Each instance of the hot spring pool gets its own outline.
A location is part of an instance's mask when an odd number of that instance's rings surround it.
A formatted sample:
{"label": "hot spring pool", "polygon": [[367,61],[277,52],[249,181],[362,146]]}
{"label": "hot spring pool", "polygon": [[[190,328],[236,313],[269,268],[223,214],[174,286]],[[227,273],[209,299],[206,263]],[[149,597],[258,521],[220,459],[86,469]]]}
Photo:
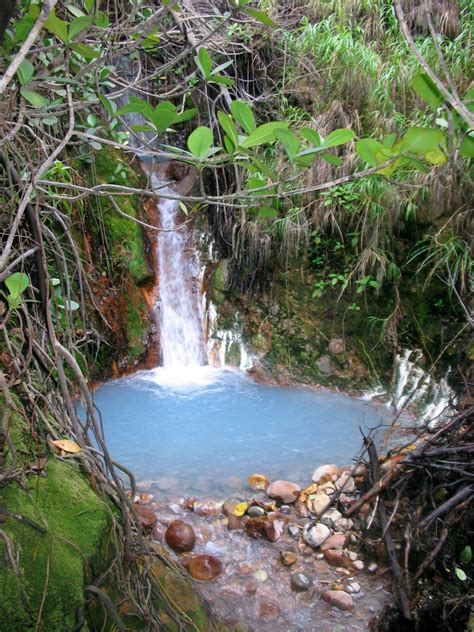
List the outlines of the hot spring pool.
{"label": "hot spring pool", "polygon": [[391,413],[383,406],[377,406],[359,399],[321,389],[278,387],[259,384],[237,371],[203,367],[194,370],[191,376],[180,370],[176,375],[162,369],[141,372],[129,377],[108,382],[95,391],[94,400],[102,415],[106,440],[112,457],[132,470],[138,480],[154,481],[164,494],[225,494],[242,488],[248,475],[255,472],[264,473],[271,479],[283,478],[307,485],[315,466],[333,462],[339,465],[349,464],[361,445],[360,428],[365,431],[389,420]]}

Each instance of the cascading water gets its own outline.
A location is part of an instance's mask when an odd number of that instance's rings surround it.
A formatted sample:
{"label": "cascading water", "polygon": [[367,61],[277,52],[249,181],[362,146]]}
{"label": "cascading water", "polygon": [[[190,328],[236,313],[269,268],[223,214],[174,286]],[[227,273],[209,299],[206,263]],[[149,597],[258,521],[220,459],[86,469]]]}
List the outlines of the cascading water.
{"label": "cascading water", "polygon": [[[199,265],[192,242],[192,233],[184,223],[178,200],[161,197],[158,204],[159,218],[161,231],[158,236],[157,243],[158,277],[158,294],[155,305],[159,327],[163,369],[204,366],[207,361],[201,300],[200,273]],[[151,180],[153,188],[159,194],[176,196],[176,192],[170,182],[163,182],[156,172],[151,172]]]}

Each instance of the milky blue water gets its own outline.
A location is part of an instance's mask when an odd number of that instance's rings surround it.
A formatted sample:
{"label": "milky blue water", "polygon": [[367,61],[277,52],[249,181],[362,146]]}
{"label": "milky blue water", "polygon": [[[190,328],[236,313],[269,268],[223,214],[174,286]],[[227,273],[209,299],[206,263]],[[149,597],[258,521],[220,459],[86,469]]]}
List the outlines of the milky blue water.
{"label": "milky blue water", "polygon": [[163,369],[147,371],[107,383],[95,391],[94,399],[102,414],[106,440],[112,457],[133,470],[138,480],[162,481],[165,491],[177,493],[219,494],[237,490],[238,483],[254,472],[266,474],[270,479],[282,478],[305,484],[310,482],[314,467],[324,463],[349,464],[361,446],[361,427],[365,432],[388,418],[388,410],[349,396],[320,389],[290,388],[257,384],[242,373],[201,367],[199,377],[190,383],[186,378],[176,384]]}

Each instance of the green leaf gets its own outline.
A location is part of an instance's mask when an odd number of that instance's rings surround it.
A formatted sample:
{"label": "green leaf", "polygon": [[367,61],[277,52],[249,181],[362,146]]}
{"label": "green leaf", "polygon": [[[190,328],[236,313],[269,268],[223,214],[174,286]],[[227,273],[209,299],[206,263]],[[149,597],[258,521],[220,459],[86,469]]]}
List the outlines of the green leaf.
{"label": "green leaf", "polygon": [[194,117],[198,112],[199,111],[195,108],[191,108],[191,109],[186,110],[181,113],[177,115],[174,122],[176,123],[180,123],[188,120]]}
{"label": "green leaf", "polygon": [[327,152],[323,152],[322,154],[321,152],[321,156],[324,160],[330,164],[337,166],[342,166],[343,162],[341,158],[337,156]]}
{"label": "green leaf", "polygon": [[18,69],[18,75],[21,85],[25,85],[30,82],[33,76],[34,72],[34,67],[26,58],[20,65]]}
{"label": "green leaf", "polygon": [[69,32],[68,41],[72,41],[76,36],[91,25],[93,21],[93,16],[80,16],[73,19],[69,26]]}
{"label": "green leaf", "polygon": [[39,93],[30,89],[24,85],[20,90],[21,95],[32,105],[36,108],[41,108],[47,106],[49,103],[48,99]]}
{"label": "green leaf", "polygon": [[461,552],[460,557],[460,561],[464,564],[468,564],[471,562],[472,558],[472,549],[470,545],[466,545],[462,551]]}
{"label": "green leaf", "polygon": [[437,109],[443,101],[442,95],[436,85],[429,76],[423,73],[421,73],[414,76],[412,84],[415,91],[433,110]]}
{"label": "green leaf", "polygon": [[240,125],[244,131],[248,134],[252,133],[256,128],[255,118],[252,110],[248,104],[241,100],[231,101],[230,109],[233,117]]}
{"label": "green leaf", "polygon": [[18,272],[14,273],[5,279],[5,284],[7,287],[11,296],[15,299],[19,297],[27,288],[30,282],[28,275]]}
{"label": "green leaf", "polygon": [[50,14],[47,20],[44,24],[44,28],[45,28],[49,31],[55,35],[64,43],[66,43],[68,38],[68,30],[67,23],[56,16],[54,9],[53,9]]}
{"label": "green leaf", "polygon": [[276,129],[288,129],[288,123],[282,122],[269,122],[271,123],[266,123],[258,127],[241,143],[241,147],[245,148],[249,148],[260,145],[275,141],[276,138],[274,133]]}
{"label": "green leaf", "polygon": [[320,147],[322,143],[322,139],[319,133],[316,131],[310,128],[302,128],[300,131],[303,137],[317,147]]}
{"label": "green leaf", "polygon": [[264,207],[259,207],[258,212],[259,217],[262,218],[273,218],[278,216],[278,212],[275,208],[268,207],[262,206]]}
{"label": "green leaf", "polygon": [[95,23],[97,27],[102,28],[108,28],[110,24],[110,21],[108,16],[104,11],[100,10],[96,12],[95,19]]}
{"label": "green leaf", "polygon": [[221,72],[234,63],[233,60],[230,60],[219,65],[213,70],[213,74],[217,74]]}
{"label": "green leaf", "polygon": [[62,300],[58,300],[58,307],[70,311],[75,311],[79,309],[80,305],[75,301],[67,299],[60,299]]}
{"label": "green leaf", "polygon": [[213,83],[223,85],[229,86],[233,86],[235,82],[231,78],[220,75],[216,75],[212,74],[208,78],[209,83]]}
{"label": "green leaf", "polygon": [[459,580],[464,581],[468,580],[467,579],[467,576],[465,572],[460,568],[459,567],[455,567],[455,573]]}
{"label": "green leaf", "polygon": [[226,114],[222,111],[218,111],[217,116],[220,124],[222,128],[227,135],[229,139],[233,145],[233,150],[228,153],[232,153],[238,145],[238,134],[237,129],[230,115]]}
{"label": "green leaf", "polygon": [[380,142],[374,139],[367,138],[356,141],[356,151],[359,156],[363,161],[367,163],[372,167],[376,167],[381,162],[378,158],[376,153],[380,151],[382,145]]}
{"label": "green leaf", "polygon": [[213,64],[212,60],[209,54],[205,48],[201,47],[198,51],[198,55],[194,59],[196,64],[206,80],[211,72]]}
{"label": "green leaf", "polygon": [[145,101],[138,102],[132,102],[128,103],[117,110],[116,113],[117,116],[121,116],[122,114],[131,113],[153,114],[154,112],[153,108],[151,107],[149,103]]}
{"label": "green leaf", "polygon": [[460,146],[460,156],[470,158],[474,158],[474,137],[472,133],[468,133],[462,140]]}
{"label": "green leaf", "polygon": [[90,13],[94,6],[94,4],[95,0],[84,0],[84,7],[87,13]]}
{"label": "green leaf", "polygon": [[77,7],[71,4],[70,4],[66,6],[68,7],[67,8],[71,14],[75,17],[85,16],[83,15],[85,15],[83,11]]}
{"label": "green leaf", "polygon": [[90,61],[101,57],[101,53],[97,51],[90,46],[82,43],[71,43],[70,47],[74,52],[82,56],[86,61]]}
{"label": "green leaf", "polygon": [[404,137],[402,144],[402,151],[407,152],[426,154],[427,152],[438,151],[441,146],[445,146],[445,135],[441,130],[430,128],[411,127],[407,132]]}
{"label": "green leaf", "polygon": [[299,146],[299,142],[297,136],[291,131],[287,129],[276,129],[274,133],[275,137],[281,142],[289,158],[293,161],[296,157],[298,152]]}
{"label": "green leaf", "polygon": [[145,116],[151,120],[155,127],[158,133],[163,133],[175,122],[176,116],[176,107],[170,101],[164,101],[159,104],[152,113],[145,112]]}
{"label": "green leaf", "polygon": [[275,27],[276,25],[274,21],[265,13],[251,8],[246,8],[242,10],[248,15],[252,17],[263,24],[267,26]]}
{"label": "green leaf", "polygon": [[196,158],[203,158],[212,145],[213,141],[213,133],[209,127],[201,126],[192,132],[188,139],[187,144],[190,151]]}
{"label": "green leaf", "polygon": [[323,140],[322,147],[328,148],[338,146],[346,143],[352,140],[356,135],[354,131],[347,129],[337,129],[332,132]]}
{"label": "green leaf", "polygon": [[117,113],[117,107],[116,103],[108,99],[103,95],[99,95],[99,99],[105,109],[111,118],[113,118]]}

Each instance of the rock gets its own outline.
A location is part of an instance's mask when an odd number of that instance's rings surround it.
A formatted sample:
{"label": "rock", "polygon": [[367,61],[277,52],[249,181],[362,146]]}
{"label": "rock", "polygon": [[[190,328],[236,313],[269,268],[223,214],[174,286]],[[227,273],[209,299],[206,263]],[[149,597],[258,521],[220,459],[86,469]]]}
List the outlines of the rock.
{"label": "rock", "polygon": [[346,349],[345,344],[345,342],[343,338],[334,338],[330,340],[328,347],[329,352],[333,355],[339,355],[345,353]]}
{"label": "rock", "polygon": [[235,509],[237,506],[241,501],[239,500],[229,499],[224,502],[222,509],[224,514],[228,517],[231,515],[235,515],[234,513]]}
{"label": "rock", "polygon": [[256,491],[266,491],[270,485],[270,481],[265,475],[261,474],[253,474],[247,478],[247,482],[250,488]]}
{"label": "rock", "polygon": [[372,574],[376,573],[378,569],[378,565],[374,562],[372,562],[368,564],[367,568],[368,572],[372,573]]}
{"label": "rock", "polygon": [[212,500],[198,500],[193,503],[193,510],[197,515],[204,516],[217,516],[222,514],[223,512],[222,504]]}
{"label": "rock", "polygon": [[244,528],[248,536],[257,539],[267,539],[271,542],[277,541],[281,536],[288,521],[288,517],[278,512],[272,512],[266,517],[251,517],[246,520]]}
{"label": "rock", "polygon": [[307,590],[312,586],[313,582],[312,578],[306,574],[301,572],[293,573],[290,578],[290,584],[293,591],[299,592],[303,592]]}
{"label": "rock", "polygon": [[287,529],[290,536],[294,539],[298,539],[300,535],[301,530],[298,526],[294,524],[290,524]]}
{"label": "rock", "polygon": [[335,485],[338,490],[343,490],[347,493],[353,492],[355,489],[355,482],[353,478],[346,472],[345,472],[336,480]]}
{"label": "rock", "polygon": [[247,519],[244,525],[244,529],[247,535],[255,539],[266,539],[266,530],[269,525],[268,521],[266,517],[252,517]]}
{"label": "rock", "polygon": [[333,372],[334,368],[332,364],[331,358],[326,355],[320,357],[315,363],[321,375],[326,376],[330,376]]}
{"label": "rock", "polygon": [[279,508],[279,512],[285,514],[289,515],[291,512],[291,507],[288,505],[283,505]]}
{"label": "rock", "polygon": [[243,529],[243,522],[242,517],[239,517],[232,514],[231,514],[227,517],[228,522],[227,526],[229,531],[235,530],[239,530]]}
{"label": "rock", "polygon": [[238,563],[236,569],[237,574],[243,576],[248,576],[252,575],[258,571],[258,568],[256,564],[250,561],[245,560]]}
{"label": "rock", "polygon": [[337,533],[330,536],[321,546],[322,551],[329,549],[341,550],[345,547],[347,540],[347,536],[342,533]]}
{"label": "rock", "polygon": [[348,567],[350,564],[350,559],[348,555],[344,551],[340,550],[332,549],[326,549],[324,552],[324,556],[326,560],[331,566],[342,567]]}
{"label": "rock", "polygon": [[184,501],[183,506],[184,509],[189,511],[193,511],[193,509],[194,503],[198,501],[197,497],[192,496],[191,497],[187,497]]}
{"label": "rock", "polygon": [[351,596],[347,593],[343,591],[333,590],[322,593],[322,599],[331,605],[336,607],[342,610],[351,610],[354,606],[354,602]]}
{"label": "rock", "polygon": [[258,586],[257,582],[254,580],[249,580],[246,585],[245,589],[247,594],[252,595],[253,595],[257,592]]}
{"label": "rock", "polygon": [[278,480],[275,481],[268,487],[267,492],[268,496],[285,504],[292,503],[296,501],[302,489],[296,484],[289,481]]}
{"label": "rock", "polygon": [[356,552],[350,551],[348,551],[348,555],[350,559],[352,562],[357,560],[358,557]]}
{"label": "rock", "polygon": [[152,532],[157,520],[155,513],[149,508],[134,502],[133,507],[136,514],[139,522],[145,534],[149,534]]}
{"label": "rock", "polygon": [[269,599],[265,599],[260,602],[259,607],[259,618],[266,620],[272,620],[278,617],[280,613],[280,608],[277,603]]}
{"label": "rock", "polygon": [[342,531],[352,526],[352,520],[343,518],[341,513],[335,508],[332,508],[327,511],[324,514],[320,519],[321,523],[322,523],[338,532]]}
{"label": "rock", "polygon": [[361,571],[363,570],[365,566],[363,561],[361,560],[356,560],[352,562],[352,567],[357,571]]}
{"label": "rock", "polygon": [[305,503],[302,502],[298,499],[295,504],[295,511],[297,516],[305,518],[309,516],[309,512],[308,508]]}
{"label": "rock", "polygon": [[351,594],[356,594],[360,592],[361,590],[359,583],[355,582],[351,582],[353,583],[349,583],[346,587],[346,591],[350,593]]}
{"label": "rock", "polygon": [[195,579],[203,581],[211,581],[221,574],[223,568],[222,563],[219,559],[213,556],[204,554],[194,556],[190,559],[187,565],[188,570],[191,576]]}
{"label": "rock", "polygon": [[164,526],[159,523],[157,523],[154,527],[152,533],[152,537],[156,542],[160,542],[160,543],[164,542],[165,532],[166,530]]}
{"label": "rock", "polygon": [[337,465],[333,464],[328,464],[317,467],[314,472],[312,478],[313,482],[318,483],[323,483],[329,481],[337,480],[339,473],[339,469]]}
{"label": "rock", "polygon": [[298,558],[296,553],[292,552],[294,551],[283,550],[281,551],[280,552],[280,560],[283,565],[284,566],[289,567],[296,563]]}
{"label": "rock", "polygon": [[331,500],[327,494],[323,492],[319,492],[309,496],[306,501],[306,505],[311,513],[315,514],[318,516],[322,515],[329,507],[331,503]]}
{"label": "rock", "polygon": [[252,505],[247,511],[247,515],[251,517],[261,517],[265,515],[265,510],[261,507],[257,505]]}
{"label": "rock", "polygon": [[306,544],[313,548],[317,548],[324,542],[325,542],[330,535],[330,531],[328,527],[321,523],[317,523],[314,525],[306,525],[303,531],[303,539]]}
{"label": "rock", "polygon": [[365,476],[365,475],[367,471],[367,466],[362,463],[359,463],[355,468],[353,474],[353,476],[359,477],[360,476]]}
{"label": "rock", "polygon": [[153,499],[153,495],[149,493],[143,492],[141,493],[140,493],[138,498],[137,503],[142,504],[149,504]]}
{"label": "rock", "polygon": [[253,576],[258,582],[263,583],[268,579],[268,575],[265,570],[259,569],[253,575]]}
{"label": "rock", "polygon": [[190,551],[194,548],[195,542],[195,536],[193,528],[191,525],[180,520],[174,520],[169,526],[166,531],[165,536],[166,543],[176,552],[183,552]]}

